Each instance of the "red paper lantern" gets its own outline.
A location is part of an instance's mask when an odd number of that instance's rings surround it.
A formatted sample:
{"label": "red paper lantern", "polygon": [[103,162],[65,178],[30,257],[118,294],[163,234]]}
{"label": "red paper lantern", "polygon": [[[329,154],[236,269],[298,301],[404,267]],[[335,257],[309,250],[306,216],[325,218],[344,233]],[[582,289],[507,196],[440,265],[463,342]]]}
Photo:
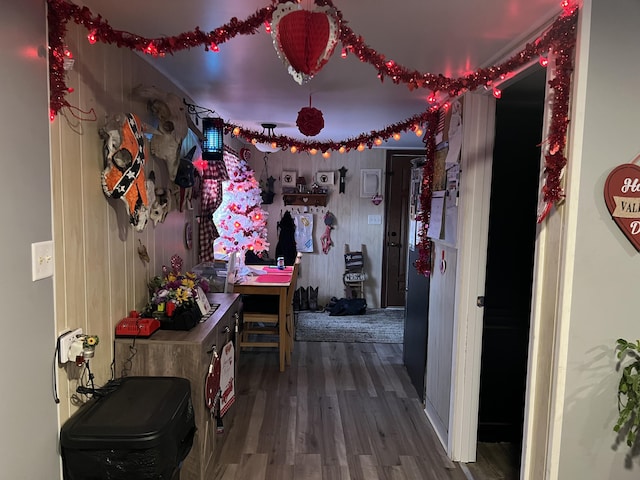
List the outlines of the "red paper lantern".
{"label": "red paper lantern", "polygon": [[327,62],[333,53],[339,38],[339,24],[335,9],[329,6],[317,7],[312,11],[301,9],[297,3],[287,2],[279,5],[272,15],[272,36],[274,40],[274,46],[278,55],[288,67],[289,72],[299,84],[306,82],[318,72]]}

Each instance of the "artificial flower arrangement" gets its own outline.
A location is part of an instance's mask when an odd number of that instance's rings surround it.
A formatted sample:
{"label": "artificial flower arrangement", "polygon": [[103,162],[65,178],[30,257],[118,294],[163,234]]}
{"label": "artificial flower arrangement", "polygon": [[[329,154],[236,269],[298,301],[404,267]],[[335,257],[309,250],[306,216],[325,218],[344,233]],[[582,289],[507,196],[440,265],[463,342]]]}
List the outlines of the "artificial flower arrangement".
{"label": "artificial flower arrangement", "polygon": [[151,303],[156,311],[165,311],[167,316],[172,316],[176,309],[189,309],[197,306],[196,301],[199,286],[205,294],[208,292],[208,283],[206,279],[198,277],[194,272],[187,272],[183,274],[179,272],[169,272],[165,277],[155,276],[149,284],[152,293]]}
{"label": "artificial flower arrangement", "polygon": [[[173,269],[169,271],[167,267],[163,267],[163,276],[155,276],[148,284],[151,299],[144,314],[162,320],[172,319],[173,321],[165,328],[180,329],[188,329],[194,326],[200,318],[202,314],[197,303],[199,287],[204,294],[208,293],[209,287],[208,281],[192,272],[181,273],[179,268],[182,264],[176,265],[172,258]],[[182,315],[189,315],[188,319],[178,320]]]}

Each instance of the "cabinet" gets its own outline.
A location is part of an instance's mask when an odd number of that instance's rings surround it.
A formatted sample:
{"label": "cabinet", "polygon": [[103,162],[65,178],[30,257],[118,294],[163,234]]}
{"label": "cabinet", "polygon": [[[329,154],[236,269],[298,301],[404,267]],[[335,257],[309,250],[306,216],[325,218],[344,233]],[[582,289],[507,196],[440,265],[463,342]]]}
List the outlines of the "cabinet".
{"label": "cabinet", "polygon": [[[211,349],[215,345],[219,353],[229,340],[235,340],[237,332],[236,326],[240,318],[242,305],[239,294],[212,293],[208,295],[210,304],[218,307],[209,318],[189,331],[158,330],[150,338],[115,338],[115,370],[117,375],[136,376],[173,376],[187,378],[191,384],[191,393],[194,409],[196,428],[193,446],[180,471],[180,480],[203,480],[213,478],[214,474],[213,456],[216,443],[216,422],[205,406],[204,385],[211,359]],[[225,426],[229,424],[235,409],[233,405],[223,418]],[[236,372],[240,348],[236,347]]]}
{"label": "cabinet", "polygon": [[328,199],[328,193],[283,193],[283,199],[284,205],[326,206]]}

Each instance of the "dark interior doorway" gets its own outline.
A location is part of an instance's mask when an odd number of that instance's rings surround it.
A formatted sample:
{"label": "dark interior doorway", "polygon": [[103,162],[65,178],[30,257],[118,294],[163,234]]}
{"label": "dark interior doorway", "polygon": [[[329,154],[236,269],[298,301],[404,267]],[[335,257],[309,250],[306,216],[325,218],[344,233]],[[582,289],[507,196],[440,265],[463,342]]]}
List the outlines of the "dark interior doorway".
{"label": "dark interior doorway", "polygon": [[388,151],[386,162],[385,203],[385,216],[384,243],[382,265],[383,270],[381,290],[381,307],[405,307],[407,263],[409,212],[409,199],[412,167],[411,160],[424,154],[424,152],[416,151]]}
{"label": "dark interior doorway", "polygon": [[512,460],[519,469],[523,428],[535,240],[537,200],[539,188],[540,145],[542,141],[546,70],[537,66],[522,74],[512,85],[503,89],[503,94],[496,107],[496,128],[492,175],[485,294],[478,434],[478,442],[501,442],[511,445]]}

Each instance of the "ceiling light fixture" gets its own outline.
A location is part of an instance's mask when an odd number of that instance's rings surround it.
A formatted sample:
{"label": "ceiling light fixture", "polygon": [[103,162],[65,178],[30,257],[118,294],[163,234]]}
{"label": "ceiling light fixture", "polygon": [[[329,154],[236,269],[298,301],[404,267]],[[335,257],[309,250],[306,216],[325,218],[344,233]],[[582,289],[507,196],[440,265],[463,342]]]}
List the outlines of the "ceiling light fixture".
{"label": "ceiling light fixture", "polygon": [[274,153],[280,149],[277,144],[273,139],[275,136],[274,129],[276,128],[276,124],[272,123],[262,123],[261,125],[263,128],[262,135],[268,138],[268,142],[257,142],[253,145],[260,151],[264,153]]}

